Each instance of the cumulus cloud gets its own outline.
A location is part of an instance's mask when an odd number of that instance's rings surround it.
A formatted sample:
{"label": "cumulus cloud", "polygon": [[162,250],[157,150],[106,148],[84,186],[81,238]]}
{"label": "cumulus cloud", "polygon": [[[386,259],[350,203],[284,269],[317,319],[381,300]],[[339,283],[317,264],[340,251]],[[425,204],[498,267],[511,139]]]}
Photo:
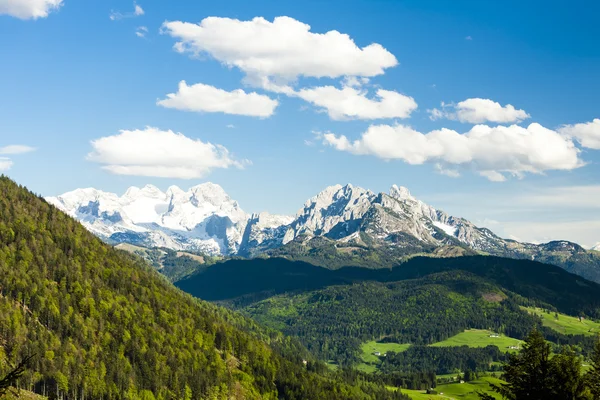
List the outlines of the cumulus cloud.
{"label": "cumulus cloud", "polygon": [[499,103],[489,99],[475,98],[471,98],[455,104],[446,104],[442,102],[442,110],[435,108],[427,111],[430,113],[430,119],[434,120],[444,118],[455,120],[465,123],[474,123],[474,124],[487,122],[500,123],[509,123],[520,122],[531,117],[523,110],[519,110],[510,104],[503,106]]}
{"label": "cumulus cloud", "polygon": [[[331,86],[323,86],[321,87],[307,88],[294,92],[294,95],[318,107],[327,112],[331,119],[336,120],[361,119],[408,118],[413,111],[417,108],[417,104],[413,98],[396,92],[382,89],[377,90],[375,99],[367,97],[367,92],[356,87],[346,86],[341,89]],[[351,84],[361,84],[357,81],[352,81]]]}
{"label": "cumulus cloud", "polygon": [[356,45],[349,35],[334,31],[323,33],[313,33],[309,25],[289,17],[276,17],[272,22],[259,16],[249,21],[216,17],[205,18],[199,24],[176,21],[165,22],[162,27],[162,32],[176,39],[174,49],[181,53],[188,53],[195,56],[208,55],[230,67],[237,67],[247,75],[249,81],[262,81],[262,77],[277,81],[293,81],[299,76],[320,78],[325,77],[334,78],[346,76],[355,76],[370,77],[383,74],[386,68],[395,67],[398,63],[396,57],[379,44],[374,43],[362,48]]}
{"label": "cumulus cloud", "polygon": [[0,0],[0,15],[4,14],[12,16],[23,20],[30,19],[46,18],[50,12],[57,10],[62,6],[64,0]]}
{"label": "cumulus cloud", "polygon": [[[272,92],[300,98],[327,112],[331,119],[338,120],[365,119],[406,118],[418,107],[413,98],[396,92],[382,89],[376,90],[375,96],[369,97],[366,89],[371,77],[384,74],[386,69],[398,65],[396,57],[379,44],[373,43],[360,48],[349,35],[333,30],[323,33],[312,32],[309,25],[289,17],[276,17],[272,22],[260,17],[245,21],[230,18],[208,17],[197,24],[178,21],[165,22],[160,31],[176,39],[174,48],[177,52],[189,54],[195,57],[208,56],[231,68],[236,67],[245,74],[244,83]],[[299,77],[340,79],[342,88],[331,86],[321,86],[296,89]]]}
{"label": "cumulus cloud", "polygon": [[491,127],[484,125],[477,125],[464,134],[445,128],[424,134],[404,125],[371,125],[359,140],[350,141],[346,136],[327,133],[320,135],[324,143],[336,149],[358,155],[371,155],[388,160],[398,159],[410,164],[434,163],[439,165],[438,169],[447,169],[451,166],[457,166],[475,171],[492,181],[506,180],[505,173],[520,177],[527,173],[542,173],[548,170],[570,170],[580,167],[584,164],[579,158],[579,151],[570,139],[563,136],[557,132],[546,128],[536,123],[532,123],[526,128],[515,125]]}
{"label": "cumulus cloud", "polygon": [[0,147],[0,155],[8,155],[21,154],[31,152],[35,150],[35,148],[29,146],[23,145],[7,145],[9,146]]}
{"label": "cumulus cloud", "polygon": [[583,147],[600,150],[600,119],[595,119],[591,122],[574,124],[575,125],[563,125],[558,131],[565,136],[573,138],[579,142]]}
{"label": "cumulus cloud", "polygon": [[133,18],[144,15],[146,13],[145,12],[142,7],[135,2],[133,4],[134,8],[133,11],[124,13],[117,11],[111,11],[109,18],[114,21],[129,18]]}
{"label": "cumulus cloud", "polygon": [[275,109],[278,105],[278,101],[271,98],[265,95],[261,95],[255,92],[247,93],[243,90],[239,89],[230,92],[208,85],[200,83],[189,86],[185,81],[180,81],[177,93],[167,94],[167,98],[157,102],[158,105],[168,108],[172,108],[186,111],[205,112],[220,112],[228,114],[251,116],[264,118],[273,115]]}
{"label": "cumulus cloud", "polygon": [[100,138],[91,142],[93,150],[86,158],[90,161],[103,164],[102,168],[114,174],[189,179],[199,178],[209,174],[213,169],[230,167],[243,168],[249,161],[235,161],[225,147],[190,138],[170,130],[166,131],[151,127],[141,130],[121,130],[119,134]]}

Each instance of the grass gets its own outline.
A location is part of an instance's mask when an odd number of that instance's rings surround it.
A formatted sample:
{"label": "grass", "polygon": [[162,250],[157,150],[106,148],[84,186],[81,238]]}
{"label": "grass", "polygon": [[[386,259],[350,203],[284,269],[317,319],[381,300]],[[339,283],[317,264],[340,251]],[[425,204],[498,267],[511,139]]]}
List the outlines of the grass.
{"label": "grass", "polygon": [[431,346],[438,347],[456,347],[460,346],[479,347],[485,347],[489,345],[497,346],[501,351],[517,352],[518,350],[509,348],[512,346],[520,347],[522,341],[502,335],[496,338],[490,336],[493,332],[488,330],[470,329],[458,334],[443,341],[432,344]]}
{"label": "grass", "polygon": [[502,382],[498,379],[493,377],[483,377],[474,381],[468,382],[462,384],[458,383],[453,383],[438,385],[436,389],[438,393],[437,395],[428,395],[425,391],[401,389],[402,393],[406,394],[415,400],[444,399],[467,400],[480,400],[477,392],[481,391],[489,394],[497,399],[501,399],[501,396],[489,390],[489,383],[497,383]]}
{"label": "grass", "polygon": [[[438,347],[456,347],[460,346],[479,347],[484,347],[490,345],[495,345],[502,351],[516,352],[519,350],[512,350],[508,348],[511,346],[516,346],[520,347],[522,341],[501,335],[499,338],[491,338],[492,331],[471,329],[465,331],[446,340],[430,345]],[[408,344],[388,343],[382,343],[374,341],[369,341],[361,345],[361,356],[362,362],[354,367],[359,370],[368,373],[372,373],[377,371],[381,362],[379,357],[373,353],[378,352],[382,355],[390,351],[399,352],[405,351],[412,345]]]}
{"label": "grass", "polygon": [[363,362],[357,365],[355,369],[368,373],[372,373],[377,371],[380,361],[379,357],[373,353],[378,352],[382,355],[391,351],[398,352],[402,352],[406,350],[410,347],[410,344],[386,343],[381,343],[374,341],[369,341],[361,345],[362,354],[361,355]]}
{"label": "grass", "polygon": [[520,307],[530,313],[541,317],[543,325],[563,334],[582,335],[586,335],[591,336],[600,333],[600,323],[585,319],[580,322],[579,318],[560,313],[558,313],[558,320],[556,317],[556,313],[552,312],[548,313],[544,310],[540,308],[526,307]]}

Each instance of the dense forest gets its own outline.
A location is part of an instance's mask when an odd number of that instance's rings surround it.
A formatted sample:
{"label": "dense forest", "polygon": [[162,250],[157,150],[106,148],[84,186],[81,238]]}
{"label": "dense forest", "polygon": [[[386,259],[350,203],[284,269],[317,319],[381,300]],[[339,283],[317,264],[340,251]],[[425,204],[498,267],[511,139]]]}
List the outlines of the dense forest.
{"label": "dense forest", "polygon": [[298,342],[277,332],[263,329],[250,319],[182,293],[139,258],[108,246],[85,230],[80,224],[6,177],[0,177],[0,377],[21,360],[33,355],[30,367],[18,381],[21,387],[56,398],[135,399],[242,399],[305,399],[309,398],[348,399],[370,399],[403,398],[401,393],[387,390],[382,385],[372,381],[328,373]]}
{"label": "dense forest", "polygon": [[514,293],[535,302],[551,304],[559,311],[571,315],[582,314],[600,319],[600,284],[592,282],[552,265],[526,260],[519,260],[489,256],[464,256],[448,258],[415,257],[393,268],[379,269],[371,269],[358,267],[347,267],[334,270],[320,267],[304,262],[296,262],[281,258],[259,258],[247,260],[237,259],[219,263],[194,275],[176,282],[176,286],[193,295],[206,300],[215,301],[234,300],[239,302],[244,299],[248,303],[286,292],[316,290],[330,286],[372,281],[388,283],[425,277],[436,273],[458,271],[468,272],[482,279],[487,283]]}
{"label": "dense forest", "polygon": [[460,371],[484,372],[493,371],[499,371],[501,368],[498,362],[507,362],[509,353],[501,351],[497,346],[488,346],[481,348],[470,348],[466,346],[456,347],[440,347],[420,346],[416,345],[403,352],[397,353],[389,351],[383,359],[381,370],[382,373],[393,373],[397,372],[412,373],[427,371],[433,371],[437,374],[451,374]]}
{"label": "dense forest", "polygon": [[[372,340],[428,345],[448,338],[469,328],[489,329],[521,340],[536,326],[554,343],[575,345],[579,354],[589,355],[593,346],[592,336],[566,335],[542,326],[541,319],[522,310],[520,306],[538,306],[571,314],[597,318],[600,313],[600,285],[585,280],[558,267],[530,261],[478,256],[445,259],[415,258],[393,269],[344,268],[332,270],[301,262],[278,259],[233,260],[216,264],[200,273],[176,283],[182,290],[238,309],[263,324],[299,338],[319,358],[345,366],[354,365],[360,361],[362,343]],[[397,371],[412,371],[401,366]]]}
{"label": "dense forest", "polygon": [[522,311],[515,302],[497,288],[468,273],[456,271],[432,275],[421,279],[389,283],[366,282],[341,286],[332,286],[322,290],[294,295],[279,295],[245,307],[243,311],[265,325],[280,329],[285,333],[296,336],[317,355],[343,365],[350,365],[359,361],[361,343],[374,339],[394,342],[427,345],[444,340],[469,328],[490,329],[515,338],[523,338],[535,326],[541,324],[538,319]]}

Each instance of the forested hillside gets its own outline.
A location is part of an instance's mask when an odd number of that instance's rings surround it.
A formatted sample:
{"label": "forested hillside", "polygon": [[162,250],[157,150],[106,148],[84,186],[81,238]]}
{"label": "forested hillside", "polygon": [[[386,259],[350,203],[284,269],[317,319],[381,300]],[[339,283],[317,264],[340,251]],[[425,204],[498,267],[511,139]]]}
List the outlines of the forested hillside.
{"label": "forested hillside", "polygon": [[[307,347],[321,358],[342,365],[356,365],[361,362],[361,344],[372,340],[419,345],[428,345],[445,340],[469,328],[486,329],[517,339],[522,339],[536,326],[554,343],[577,345],[583,354],[589,354],[593,345],[592,336],[566,335],[543,326],[540,318],[525,311],[522,306],[538,306],[572,315],[596,318],[600,317],[600,285],[569,273],[558,267],[530,261],[483,256],[439,259],[425,257],[415,258],[392,269],[343,268],[331,270],[304,263],[278,259],[235,260],[215,265],[196,275],[176,283],[179,287],[195,295],[227,304],[264,324],[299,338]],[[478,369],[486,363],[501,361],[508,348],[501,348],[500,354],[478,349],[446,362],[439,361],[447,353],[442,349],[427,349],[424,354],[415,349],[384,365],[386,371],[409,372],[433,370],[445,374],[448,368],[460,368],[469,358],[474,360],[471,369]],[[419,354],[431,355],[431,360],[419,360]],[[418,365],[428,367],[423,370]]]}
{"label": "forested hillside", "polygon": [[371,399],[402,398],[401,394],[369,382],[314,373],[310,370],[322,370],[296,342],[280,334],[264,330],[248,319],[182,293],[138,258],[104,244],[75,221],[41,199],[5,177],[0,177],[0,374],[26,356],[35,355],[30,369],[20,381],[20,387],[61,398],[200,399],[318,399]]}
{"label": "forested hillside", "polygon": [[530,299],[551,304],[562,312],[573,315],[581,313],[600,319],[600,284],[588,281],[561,268],[533,261],[503,258],[492,256],[465,256],[446,258],[416,257],[392,268],[380,269],[372,269],[357,267],[347,267],[334,270],[319,267],[305,262],[291,261],[281,258],[259,258],[248,260],[232,260],[217,264],[183,280],[176,282],[176,286],[193,295],[211,301],[235,300],[248,303],[286,292],[314,290],[336,285],[368,281],[393,282],[424,277],[436,273],[452,271],[462,271],[471,273],[486,282]]}

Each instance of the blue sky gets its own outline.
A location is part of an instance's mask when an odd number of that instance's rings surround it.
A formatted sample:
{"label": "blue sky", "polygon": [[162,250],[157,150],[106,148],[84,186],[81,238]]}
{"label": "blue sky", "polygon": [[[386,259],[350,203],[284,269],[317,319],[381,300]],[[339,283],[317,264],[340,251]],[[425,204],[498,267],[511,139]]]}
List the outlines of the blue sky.
{"label": "blue sky", "polygon": [[[121,193],[129,186],[151,183],[165,190],[171,183],[185,188],[208,180],[220,184],[246,210],[292,214],[309,198],[330,184],[350,183],[377,191],[387,191],[393,183],[407,187],[419,198],[454,215],[463,216],[502,235],[532,241],[567,239],[591,246],[600,240],[600,119],[600,56],[600,28],[596,20],[600,5],[590,1],[553,2],[409,1],[234,1],[220,2],[139,0],[137,5],[130,1],[0,0],[0,94],[0,168],[13,179],[44,195],[55,195],[83,186]],[[179,90],[179,82],[186,81],[187,92]],[[346,35],[324,34],[334,30]]]}

